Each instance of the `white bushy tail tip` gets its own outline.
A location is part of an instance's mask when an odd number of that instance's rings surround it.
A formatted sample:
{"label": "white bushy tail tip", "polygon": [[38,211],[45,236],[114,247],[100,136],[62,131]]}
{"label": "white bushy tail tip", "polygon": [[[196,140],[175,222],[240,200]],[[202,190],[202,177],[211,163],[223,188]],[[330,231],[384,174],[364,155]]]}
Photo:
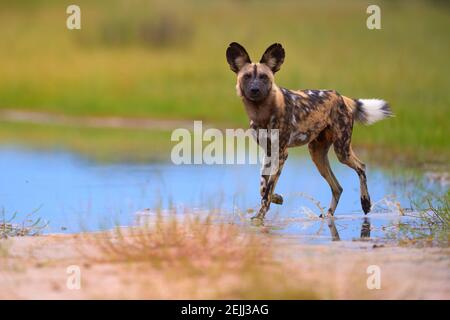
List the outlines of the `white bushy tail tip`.
{"label": "white bushy tail tip", "polygon": [[372,124],[385,118],[393,116],[393,114],[387,102],[383,100],[379,99],[356,99],[357,107],[355,111],[355,119],[365,124]]}

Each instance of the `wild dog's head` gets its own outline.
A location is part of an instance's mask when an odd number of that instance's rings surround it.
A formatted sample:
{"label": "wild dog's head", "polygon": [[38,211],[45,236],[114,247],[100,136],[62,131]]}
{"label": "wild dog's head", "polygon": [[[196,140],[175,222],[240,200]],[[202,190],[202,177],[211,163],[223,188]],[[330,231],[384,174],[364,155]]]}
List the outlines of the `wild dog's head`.
{"label": "wild dog's head", "polygon": [[239,44],[233,41],[227,49],[226,56],[231,70],[237,74],[237,89],[238,95],[243,96],[247,99],[254,102],[260,102],[266,99],[270,95],[274,80],[274,75],[280,68],[284,60],[285,52],[281,44],[276,43],[269,46],[258,63],[252,63],[248,54],[244,48]]}

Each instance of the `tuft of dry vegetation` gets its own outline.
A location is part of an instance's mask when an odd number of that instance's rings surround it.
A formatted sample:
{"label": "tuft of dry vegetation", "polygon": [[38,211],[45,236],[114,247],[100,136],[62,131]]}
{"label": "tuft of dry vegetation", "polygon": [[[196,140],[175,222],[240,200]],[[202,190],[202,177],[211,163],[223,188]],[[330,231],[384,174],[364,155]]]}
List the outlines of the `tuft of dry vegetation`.
{"label": "tuft of dry vegetation", "polygon": [[17,212],[13,213],[10,218],[6,218],[6,214],[3,208],[1,212],[0,227],[0,239],[5,239],[10,237],[23,236],[32,236],[39,235],[47,227],[48,223],[39,217],[35,219],[34,214],[38,211],[36,210],[27,215],[21,222],[15,222],[17,216]]}
{"label": "tuft of dry vegetation", "polygon": [[432,194],[426,195],[424,199],[417,201],[413,206],[417,209],[413,213],[409,213],[408,216],[413,217],[412,221],[401,225],[400,229],[400,235],[404,238],[404,242],[426,245],[435,245],[444,247],[448,247],[450,243],[450,193],[447,192],[445,195],[440,196]]}
{"label": "tuft of dry vegetation", "polygon": [[214,263],[226,264],[227,266],[236,265],[251,265],[256,259],[261,262],[270,256],[270,241],[253,234],[241,233],[238,226],[234,224],[221,224],[213,223],[210,216],[203,218],[188,215],[182,218],[174,216],[167,218],[157,213],[152,221],[147,221],[143,225],[127,228],[118,227],[108,233],[89,235],[87,239],[93,242],[103,254],[95,258],[99,261],[117,262],[138,261],[149,262],[156,265],[177,265],[192,262],[192,268],[202,268]]}
{"label": "tuft of dry vegetation", "polygon": [[296,277],[287,276],[290,272],[282,262],[275,258],[276,254],[271,238],[266,235],[242,229],[246,227],[230,223],[216,223],[211,216],[201,217],[188,215],[182,218],[174,216],[167,217],[157,214],[143,225],[129,228],[116,228],[108,232],[84,235],[84,247],[95,250],[80,250],[90,263],[101,264],[118,264],[126,266],[141,278],[139,292],[139,297],[154,297],[148,288],[156,285],[151,279],[163,277],[168,284],[172,282],[176,288],[185,279],[189,279],[184,298],[190,298],[206,294],[211,298],[246,298],[309,299],[318,297],[308,281],[293,281]]}
{"label": "tuft of dry vegetation", "polygon": [[[304,245],[293,239],[282,238],[247,224],[231,224],[211,216],[165,216],[149,213],[147,221],[132,228],[119,228],[104,232],[68,235],[51,235],[36,237],[16,237],[0,241],[0,253],[4,248],[5,256],[1,261],[6,263],[0,269],[0,298],[18,298],[61,299],[73,298],[92,299],[312,299],[444,298],[449,296],[446,284],[448,280],[448,250],[440,248],[423,248],[373,247],[371,243],[363,242],[353,245],[336,242],[332,245]],[[366,283],[368,265],[380,265],[383,271],[382,290],[368,290]],[[67,268],[74,265],[80,268],[81,290],[67,290]]]}

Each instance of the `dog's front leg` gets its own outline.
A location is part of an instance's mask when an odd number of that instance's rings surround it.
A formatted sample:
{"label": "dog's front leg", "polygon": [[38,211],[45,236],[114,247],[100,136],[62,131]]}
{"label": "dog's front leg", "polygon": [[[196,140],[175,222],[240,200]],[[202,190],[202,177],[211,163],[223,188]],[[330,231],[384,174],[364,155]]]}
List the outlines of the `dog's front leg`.
{"label": "dog's front leg", "polygon": [[280,175],[285,162],[288,156],[287,148],[283,148],[278,153],[273,155],[278,158],[276,159],[266,156],[263,164],[261,178],[261,189],[260,189],[262,198],[261,201],[261,206],[259,212],[251,219],[256,219],[263,220],[266,214],[270,207],[270,203],[279,199],[273,199],[274,196],[282,199],[281,196],[274,194],[274,190],[277,182]]}
{"label": "dog's front leg", "polygon": [[[261,175],[260,189],[260,193],[261,197],[264,197],[270,175]],[[274,192],[273,194],[272,192],[271,202],[279,205],[282,205],[284,200],[282,196],[283,195],[278,194]]]}

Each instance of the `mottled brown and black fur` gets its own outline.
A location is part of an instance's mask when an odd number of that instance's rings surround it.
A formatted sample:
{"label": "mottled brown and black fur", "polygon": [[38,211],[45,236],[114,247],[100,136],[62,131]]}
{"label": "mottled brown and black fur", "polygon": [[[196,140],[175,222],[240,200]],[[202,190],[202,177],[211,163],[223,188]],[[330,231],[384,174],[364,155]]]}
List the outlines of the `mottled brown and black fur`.
{"label": "mottled brown and black fur", "polygon": [[[279,165],[272,175],[262,175],[260,192],[262,197],[260,210],[254,218],[263,219],[272,202],[281,204],[284,198],[273,192],[285,162],[288,156],[288,148],[300,146],[307,144],[313,161],[321,174],[331,187],[332,198],[328,212],[329,215],[333,215],[343,190],[332,171],[329,162],[327,154],[332,145],[339,161],[355,170],[360,179],[361,199],[362,210],[366,213],[370,212],[371,204],[366,181],[365,166],[356,156],[351,146],[352,129],[354,120],[364,121],[365,114],[360,102],[344,96],[333,90],[290,90],[276,86],[274,79],[274,75],[280,68],[285,56],[284,50],[280,44],[273,44],[264,53],[259,63],[252,63],[245,49],[237,43],[231,43],[227,50],[226,57],[232,71],[237,74],[237,94],[242,98],[252,129],[279,129]],[[382,106],[384,114],[391,115],[387,104]],[[270,146],[265,149],[270,151]]]}

